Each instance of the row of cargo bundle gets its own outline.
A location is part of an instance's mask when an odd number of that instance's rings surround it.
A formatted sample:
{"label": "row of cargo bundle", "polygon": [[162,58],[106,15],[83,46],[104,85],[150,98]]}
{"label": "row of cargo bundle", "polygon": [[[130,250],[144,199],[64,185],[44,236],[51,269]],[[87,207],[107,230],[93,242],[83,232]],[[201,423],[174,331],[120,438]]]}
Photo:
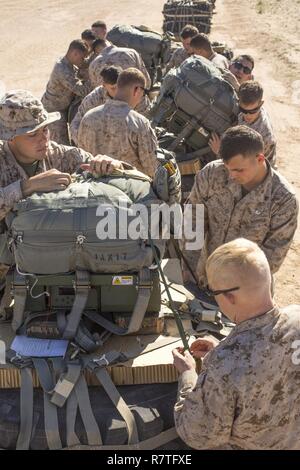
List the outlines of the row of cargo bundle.
{"label": "row of cargo bundle", "polygon": [[164,17],[163,28],[163,32],[172,32],[178,41],[180,38],[180,33],[184,26],[188,24],[192,24],[198,28],[200,32],[208,34],[211,29],[211,22],[213,13],[215,6],[215,0],[167,0],[163,8],[163,13]]}

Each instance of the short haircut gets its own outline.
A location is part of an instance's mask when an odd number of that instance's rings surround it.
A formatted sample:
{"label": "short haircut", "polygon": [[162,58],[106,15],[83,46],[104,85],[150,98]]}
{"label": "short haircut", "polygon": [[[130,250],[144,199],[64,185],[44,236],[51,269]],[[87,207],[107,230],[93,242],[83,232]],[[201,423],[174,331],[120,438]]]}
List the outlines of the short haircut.
{"label": "short haircut", "polygon": [[88,45],[83,40],[79,39],[72,41],[69,46],[68,51],[69,52],[73,50],[77,50],[87,54],[89,51]]}
{"label": "short haircut", "polygon": [[144,74],[139,70],[135,68],[129,68],[121,72],[117,81],[117,84],[119,88],[124,88],[131,85],[141,86],[141,87],[145,88],[146,84],[146,80]]}
{"label": "short haircut", "polygon": [[210,41],[207,35],[203,33],[200,33],[198,34],[192,38],[190,45],[192,48],[199,49],[203,49],[209,52],[212,50],[211,42]]}
{"label": "short haircut", "polygon": [[182,30],[180,34],[180,37],[183,39],[191,38],[199,34],[199,32],[198,28],[192,25],[188,24]]}
{"label": "short haircut", "polygon": [[98,39],[95,39],[92,45],[92,49],[94,53],[95,52],[97,47],[99,47],[100,46],[103,50],[106,46],[107,45],[105,40],[97,38]]}
{"label": "short haircut", "polygon": [[241,84],[238,93],[238,95],[240,102],[247,105],[255,103],[262,100],[263,96],[263,89],[259,82],[255,81],[251,81],[249,80]]}
{"label": "short haircut", "polygon": [[88,29],[84,30],[81,34],[81,39],[83,40],[94,41],[96,38],[95,34],[93,33],[91,29]]}
{"label": "short haircut", "polygon": [[92,28],[95,27],[95,28],[99,27],[104,28],[106,29],[107,27],[105,22],[101,20],[97,21],[92,24]]}
{"label": "short haircut", "polygon": [[263,153],[264,145],[262,136],[256,131],[244,125],[240,125],[228,129],[223,135],[221,139],[220,156],[224,162],[228,162],[232,158],[240,154],[244,157],[255,156],[260,153]]}
{"label": "short haircut", "polygon": [[116,84],[120,74],[121,74],[123,70],[121,67],[117,66],[106,66],[101,70],[100,75],[105,83],[112,85]]}
{"label": "short haircut", "polygon": [[[241,282],[237,285],[249,285],[249,282],[261,284],[267,283],[267,285],[271,283],[271,276],[269,264],[265,254],[255,242],[242,238],[238,238],[219,247],[210,255],[206,263],[206,270],[210,282],[216,279],[229,282]],[[227,288],[236,287],[232,285],[228,285]]]}
{"label": "short haircut", "polygon": [[254,64],[255,66],[254,59],[251,55],[246,54],[242,54],[238,56],[234,59],[233,63],[234,62],[238,61],[242,59],[246,60],[252,64],[252,71],[254,68]]}

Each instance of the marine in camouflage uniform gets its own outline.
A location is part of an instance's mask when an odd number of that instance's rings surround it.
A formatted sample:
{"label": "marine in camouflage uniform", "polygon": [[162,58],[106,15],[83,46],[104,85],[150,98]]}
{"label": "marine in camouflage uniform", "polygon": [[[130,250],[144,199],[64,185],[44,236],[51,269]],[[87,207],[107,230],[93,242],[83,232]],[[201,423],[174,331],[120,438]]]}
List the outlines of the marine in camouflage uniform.
{"label": "marine in camouflage uniform", "polygon": [[78,145],[82,148],[94,155],[101,154],[106,154],[114,158],[128,162],[139,170],[148,175],[153,177],[157,165],[156,152],[158,145],[156,136],[150,124],[149,120],[134,110],[124,101],[116,99],[108,101],[103,105],[87,113],[82,120],[79,128],[78,137]]}
{"label": "marine in camouflage uniform", "polygon": [[59,111],[61,115],[61,119],[53,124],[49,127],[52,140],[62,144],[69,144],[69,139],[67,123],[68,121],[68,111],[70,106],[74,99],[78,98],[83,99],[91,90],[91,86],[89,81],[85,82],[81,81],[79,77],[79,68],[75,65],[71,63],[67,56],[62,57],[64,58],[59,59],[55,65],[46,88],[46,90],[42,98],[42,102],[45,108],[48,112]]}
{"label": "marine in camouflage uniform", "polygon": [[300,423],[300,398],[299,394],[300,378],[300,366],[293,364],[292,355],[296,352],[292,345],[294,341],[299,341],[299,329],[300,305],[294,305],[281,309],[275,308],[264,314],[245,321],[236,326],[227,338],[205,356],[200,375],[191,370],[184,371],[179,378],[178,396],[174,414],[177,432],[188,445],[196,449],[226,448],[258,450],[275,449],[300,449],[299,427]]}
{"label": "marine in camouflage uniform", "polygon": [[[205,271],[205,264],[208,257],[216,248],[225,243],[240,237],[244,237],[258,244],[267,256],[272,273],[278,272],[292,242],[297,226],[298,204],[294,191],[284,177],[270,167],[266,160],[267,173],[264,180],[252,190],[246,191],[236,180],[232,179],[225,165],[220,159],[208,164],[196,175],[194,185],[186,204],[204,204],[204,245],[201,251],[186,250],[185,255],[198,280],[200,287],[205,287],[207,283]],[[247,129],[243,126],[238,126],[224,133],[234,132],[239,128]],[[195,215],[193,211],[193,226],[195,230]],[[185,266],[184,268],[185,276],[190,277]]]}
{"label": "marine in camouflage uniform", "polygon": [[[8,213],[18,201],[24,198],[22,190],[22,183],[33,176],[43,173],[48,170],[55,169],[63,173],[72,174],[79,168],[81,164],[90,162],[94,157],[87,152],[79,148],[61,145],[51,141],[48,144],[45,158],[37,160],[31,164],[25,164],[20,162],[13,153],[10,147],[10,142],[17,136],[38,131],[56,120],[60,117],[59,113],[47,113],[43,107],[42,103],[25,90],[19,90],[15,92],[7,93],[0,102],[0,140],[0,174],[0,222],[5,218]],[[6,274],[8,267],[0,264],[0,278]],[[125,161],[122,165],[126,167]],[[127,168],[132,168],[129,164]]]}
{"label": "marine in camouflage uniform", "polygon": [[96,107],[103,105],[107,100],[111,99],[107,92],[103,86],[98,86],[100,87],[95,88],[92,92],[85,97],[80,105],[76,114],[70,125],[70,134],[73,141],[77,146],[78,143],[78,132],[80,124],[83,118],[88,111]]}
{"label": "marine in camouflage uniform", "polygon": [[105,48],[99,56],[90,64],[89,69],[89,74],[91,82],[93,87],[99,86],[101,83],[101,77],[100,73],[104,66],[114,65],[119,66],[124,70],[133,67],[139,70],[144,74],[146,81],[146,88],[150,89],[151,85],[151,80],[149,74],[141,57],[138,52],[133,49],[116,46],[112,45]]}
{"label": "marine in camouflage uniform", "polygon": [[168,71],[172,68],[176,68],[180,66],[186,59],[190,57],[190,56],[184,47],[180,47],[174,51],[169,62],[168,61],[167,70]]}
{"label": "marine in camouflage uniform", "polygon": [[223,69],[221,70],[225,70],[229,68],[229,62],[226,57],[221,54],[214,52],[213,53],[208,59],[209,60],[217,67]]}
{"label": "marine in camouflage uniform", "polygon": [[247,126],[255,130],[260,133],[263,139],[264,143],[264,154],[266,158],[269,162],[272,167],[276,167],[276,140],[271,122],[268,114],[266,110],[262,107],[258,118],[255,122],[250,124],[245,121],[242,113],[239,114],[238,119],[238,124]]}

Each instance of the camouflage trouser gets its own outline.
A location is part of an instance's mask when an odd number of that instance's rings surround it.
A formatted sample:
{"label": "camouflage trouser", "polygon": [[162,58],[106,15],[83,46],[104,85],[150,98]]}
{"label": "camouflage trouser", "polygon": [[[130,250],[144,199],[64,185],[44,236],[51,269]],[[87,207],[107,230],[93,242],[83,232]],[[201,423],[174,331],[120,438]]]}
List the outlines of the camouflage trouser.
{"label": "camouflage trouser", "polygon": [[70,145],[70,141],[68,128],[67,117],[67,113],[61,112],[61,118],[60,120],[50,124],[49,127],[50,135],[50,139],[54,141],[59,144],[68,145]]}

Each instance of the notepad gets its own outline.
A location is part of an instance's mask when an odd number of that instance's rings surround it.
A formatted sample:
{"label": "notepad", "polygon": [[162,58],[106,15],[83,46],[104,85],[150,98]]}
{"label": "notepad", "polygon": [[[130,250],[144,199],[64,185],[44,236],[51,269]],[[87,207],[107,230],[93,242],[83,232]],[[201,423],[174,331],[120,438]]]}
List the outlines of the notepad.
{"label": "notepad", "polygon": [[21,356],[30,357],[64,357],[66,353],[68,345],[68,340],[53,340],[34,338],[30,338],[26,336],[21,335],[17,335],[12,342],[11,349]]}

